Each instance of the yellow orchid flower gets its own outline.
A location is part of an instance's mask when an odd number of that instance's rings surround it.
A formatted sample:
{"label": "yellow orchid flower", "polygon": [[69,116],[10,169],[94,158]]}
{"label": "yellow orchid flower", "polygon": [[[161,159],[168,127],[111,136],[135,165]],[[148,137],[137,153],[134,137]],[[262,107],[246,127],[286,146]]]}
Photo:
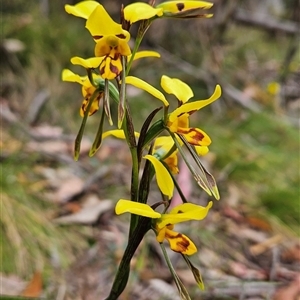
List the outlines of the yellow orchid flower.
{"label": "yellow orchid flower", "polygon": [[[62,79],[63,81],[72,82],[76,82],[82,85],[82,94],[84,98],[84,99],[80,108],[80,113],[81,117],[83,117],[88,103],[91,96],[95,91],[96,87],[93,86],[89,80],[88,76],[80,76],[65,68],[62,72]],[[88,115],[90,116],[94,114],[95,112],[99,110],[99,103],[104,93],[99,91],[98,95],[94,100],[92,104]],[[93,75],[95,81],[97,82],[97,80],[102,80],[100,76],[96,75]]]}
{"label": "yellow orchid flower", "polygon": [[102,58],[99,64],[98,64],[102,78],[110,80],[116,78],[121,73],[122,69],[121,56],[127,56],[131,54],[131,51],[128,42],[130,38],[129,32],[123,29],[121,24],[114,22],[103,6],[95,1],[85,1],[79,3],[74,6],[66,5],[65,8],[68,13],[87,19],[86,23],[86,27],[89,31],[96,42],[95,51],[95,56]]}
{"label": "yellow orchid flower", "polygon": [[156,6],[156,8],[162,8],[163,10],[163,16],[165,17],[186,18],[209,18],[213,16],[214,15],[210,14],[199,13],[199,10],[203,10],[210,9],[213,5],[214,4],[209,2],[203,1],[187,0],[177,1],[169,1],[163,2]]}
{"label": "yellow orchid flower", "polygon": [[[196,146],[201,146],[196,149],[199,155],[205,155],[208,151],[207,145],[208,147],[211,142],[210,138],[205,132],[198,128],[193,128],[189,127],[189,116],[200,109],[210,104],[216,100],[221,96],[221,87],[217,85],[213,94],[209,99],[196,101],[189,103],[186,102],[193,96],[193,93],[189,86],[177,78],[170,78],[163,74],[161,81],[161,85],[165,92],[176,96],[182,105],[180,106],[168,115],[167,124],[166,124],[170,131],[178,134],[184,136],[189,143]],[[134,76],[126,76],[126,83],[146,91],[164,103],[165,107],[169,107],[169,103],[161,92],[146,82]]]}
{"label": "yellow orchid flower", "polygon": [[[97,69],[100,65],[105,57],[106,56],[98,57],[93,57],[85,59],[77,56],[71,58],[71,63],[74,65],[79,65],[85,68],[86,69]],[[154,57],[159,58],[160,56],[161,55],[157,52],[155,51],[151,51],[143,50],[145,51],[140,51],[136,52],[136,53],[133,60],[135,61],[136,60],[141,58]],[[129,54],[128,59],[130,59],[131,55],[130,56]]]}
{"label": "yellow orchid flower", "polygon": [[[183,97],[186,90],[188,90],[186,85],[182,83],[179,79],[175,79],[167,78],[167,76],[163,76],[161,83],[163,88],[166,92],[174,94],[183,104],[176,109],[168,115],[168,119],[166,124],[170,131],[178,134],[184,137],[187,141],[189,143],[196,146],[209,146],[211,142],[210,138],[205,132],[198,128],[189,127],[189,116],[195,112],[217,100],[221,95],[221,87],[217,85],[213,94],[209,99],[195,101],[190,103],[186,103],[189,99],[191,92],[187,97]],[[201,155],[201,150],[205,150],[198,147],[197,152]]]}
{"label": "yellow orchid flower", "polygon": [[155,211],[147,204],[139,203],[124,199],[120,199],[117,203],[115,209],[116,214],[119,215],[127,212],[138,215],[154,219],[154,229],[156,233],[157,242],[161,243],[165,240],[169,241],[170,247],[173,251],[188,255],[194,254],[197,250],[195,244],[185,235],[177,232],[173,230],[175,224],[192,220],[201,220],[205,218],[209,210],[212,206],[212,201],[205,207],[190,203],[184,203],[172,209],[169,213],[161,214]]}
{"label": "yellow orchid flower", "polygon": [[111,80],[118,76],[122,70],[121,56],[127,56],[131,54],[131,51],[128,42],[130,38],[129,32],[123,29],[121,24],[115,23],[100,3],[92,12],[89,16],[86,22],[86,27],[90,32],[96,42],[95,51],[95,57],[104,57],[99,67],[100,71],[100,75],[105,79]]}

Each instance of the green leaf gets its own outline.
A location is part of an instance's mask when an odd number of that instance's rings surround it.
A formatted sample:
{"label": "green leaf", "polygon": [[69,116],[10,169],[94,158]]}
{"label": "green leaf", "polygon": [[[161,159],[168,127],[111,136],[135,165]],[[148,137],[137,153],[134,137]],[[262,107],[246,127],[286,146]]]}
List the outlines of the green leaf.
{"label": "green leaf", "polygon": [[110,110],[110,104],[109,87],[109,80],[105,79],[104,96],[104,102],[103,104],[105,112],[108,118],[109,123],[112,127],[113,123]]}
{"label": "green leaf", "polygon": [[161,118],[161,120],[156,121],[150,128],[147,132],[146,136],[145,137],[142,145],[143,149],[153,141],[165,128],[164,122]]}
{"label": "green leaf", "polygon": [[160,108],[157,108],[153,111],[152,111],[143,124],[140,132],[140,136],[138,142],[137,149],[139,160],[140,161],[142,156],[143,148],[143,147],[147,133],[149,127],[154,117],[157,113],[163,107],[158,107]]}
{"label": "green leaf", "polygon": [[122,56],[122,63],[123,71],[121,75],[121,80],[120,95],[118,109],[118,128],[120,129],[122,126],[123,121],[125,113],[125,108],[126,90],[125,75],[126,75],[124,70],[125,70],[126,65],[125,62],[125,58],[126,57]]}

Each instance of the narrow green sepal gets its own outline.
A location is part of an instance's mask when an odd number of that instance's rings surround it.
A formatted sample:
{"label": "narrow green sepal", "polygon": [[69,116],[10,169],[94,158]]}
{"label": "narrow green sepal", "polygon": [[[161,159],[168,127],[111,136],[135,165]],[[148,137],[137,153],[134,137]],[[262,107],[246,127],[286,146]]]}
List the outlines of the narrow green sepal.
{"label": "narrow green sepal", "polygon": [[205,288],[200,271],[193,265],[187,256],[182,254],[183,257],[187,264],[190,269],[191,270],[196,282],[200,289],[204,290]]}
{"label": "narrow green sepal", "polygon": [[[110,81],[108,81],[109,97],[114,101],[117,103],[119,103],[119,92],[115,85]],[[100,90],[104,91],[105,89],[105,80],[101,79],[99,79],[96,81]]]}
{"label": "narrow green sepal", "polygon": [[[120,95],[118,109],[118,128],[121,129],[125,114],[125,105],[126,93],[125,72],[124,70],[123,72],[121,74],[121,80]],[[126,63],[125,58],[126,57],[122,56],[122,64],[123,70],[127,69],[126,68]]]}
{"label": "narrow green sepal", "polygon": [[[216,182],[214,178],[206,169],[201,162],[198,155],[195,150],[194,147],[189,144],[184,137],[180,135],[180,137],[183,142],[189,151],[194,160],[199,168],[204,178],[204,182],[201,178],[201,184],[204,184],[206,189],[208,187],[211,193],[215,198],[217,200],[221,199],[220,198],[219,192],[218,189]],[[200,177],[200,175],[197,176]]]}
{"label": "narrow green sepal", "polygon": [[104,109],[110,125],[111,125],[112,127],[113,123],[110,110],[110,101],[109,86],[109,82],[106,78],[105,80],[104,93],[104,104],[103,102]]}
{"label": "narrow green sepal", "polygon": [[172,137],[180,153],[188,168],[192,174],[197,183],[207,194],[211,196],[213,194],[208,186],[208,183],[205,176],[205,180],[202,179],[202,178],[196,171],[189,161],[187,157],[185,152],[183,151],[182,147],[178,141],[174,133],[170,131],[169,132],[170,136]]}
{"label": "narrow green sepal", "polygon": [[103,109],[102,111],[101,117],[100,121],[96,135],[96,136],[93,143],[91,148],[89,152],[89,156],[91,157],[96,153],[100,146],[102,141],[103,125],[104,121],[104,117],[105,113]]}

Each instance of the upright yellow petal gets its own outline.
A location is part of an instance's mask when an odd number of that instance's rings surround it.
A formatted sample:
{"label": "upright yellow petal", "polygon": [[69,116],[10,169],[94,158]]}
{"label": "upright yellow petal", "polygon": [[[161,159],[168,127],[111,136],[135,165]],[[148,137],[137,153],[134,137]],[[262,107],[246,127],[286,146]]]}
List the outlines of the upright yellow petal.
{"label": "upright yellow petal", "polygon": [[90,16],[94,9],[99,5],[100,5],[98,2],[94,1],[83,1],[81,2],[80,2],[75,5],[65,5],[65,8],[66,12],[75,16],[80,17],[86,19]]}
{"label": "upright yellow petal", "polygon": [[117,203],[115,209],[116,214],[119,215],[127,212],[130,213],[146,217],[153,218],[160,218],[161,214],[157,212],[154,211],[149,205],[137,202],[132,201],[130,200],[120,199]]}
{"label": "upright yellow petal", "polygon": [[169,106],[169,103],[161,92],[146,82],[136,77],[132,76],[127,76],[125,80],[126,84],[130,84],[136,87],[144,90],[163,102],[165,106]]}
{"label": "upright yellow petal", "polygon": [[189,86],[185,83],[179,79],[175,78],[171,78],[165,75],[163,75],[161,79],[161,85],[163,89],[164,89],[166,93],[175,95],[179,100],[183,103],[187,102],[190,98],[194,96],[193,92]]}
{"label": "upright yellow petal", "polygon": [[150,161],[154,167],[155,170],[157,183],[161,191],[164,195],[168,196],[170,200],[173,195],[174,187],[174,183],[169,173],[163,164],[155,157],[151,155],[146,155],[144,158]]}
{"label": "upright yellow petal", "polygon": [[113,20],[110,16],[106,11],[103,6],[99,4],[94,10],[91,14],[87,20],[86,25],[86,27],[90,32],[93,37],[99,37],[113,35],[121,37],[119,38],[123,38],[127,41],[129,40],[130,36],[130,35],[127,31],[123,30],[121,24],[119,24],[113,21]]}
{"label": "upright yellow petal", "polygon": [[163,8],[154,8],[150,5],[145,3],[139,2],[138,2],[131,4],[127,5],[124,9],[124,14],[125,20],[131,23],[131,24],[141,20],[147,20],[157,15],[158,16],[162,16],[163,12]]}

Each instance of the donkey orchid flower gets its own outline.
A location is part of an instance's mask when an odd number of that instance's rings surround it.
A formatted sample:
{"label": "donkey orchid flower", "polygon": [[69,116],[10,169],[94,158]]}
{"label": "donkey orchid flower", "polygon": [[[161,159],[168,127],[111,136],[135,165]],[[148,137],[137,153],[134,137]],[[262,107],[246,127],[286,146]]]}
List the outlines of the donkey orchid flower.
{"label": "donkey orchid flower", "polygon": [[[82,94],[84,98],[84,99],[80,108],[80,113],[81,117],[83,117],[88,103],[91,96],[95,91],[96,89],[97,88],[90,83],[88,76],[80,76],[67,69],[64,69],[62,73],[62,80],[65,81],[72,82],[76,82],[82,85]],[[93,115],[95,112],[99,110],[99,102],[103,96],[103,92],[99,91],[99,92],[98,96],[94,99],[90,109],[88,115],[89,116]],[[96,75],[93,75],[95,83],[96,81],[103,80],[100,76]]]}
{"label": "donkey orchid flower", "polygon": [[140,203],[124,199],[120,199],[116,204],[115,211],[117,215],[122,214],[127,212],[138,215],[154,219],[153,223],[156,234],[157,241],[161,243],[165,240],[169,241],[170,247],[173,251],[188,255],[194,254],[197,250],[195,245],[186,235],[177,232],[173,230],[175,224],[192,220],[201,220],[205,218],[209,210],[212,206],[212,201],[205,207],[190,203],[184,203],[174,208],[168,213],[162,214],[155,211],[147,204]]}

